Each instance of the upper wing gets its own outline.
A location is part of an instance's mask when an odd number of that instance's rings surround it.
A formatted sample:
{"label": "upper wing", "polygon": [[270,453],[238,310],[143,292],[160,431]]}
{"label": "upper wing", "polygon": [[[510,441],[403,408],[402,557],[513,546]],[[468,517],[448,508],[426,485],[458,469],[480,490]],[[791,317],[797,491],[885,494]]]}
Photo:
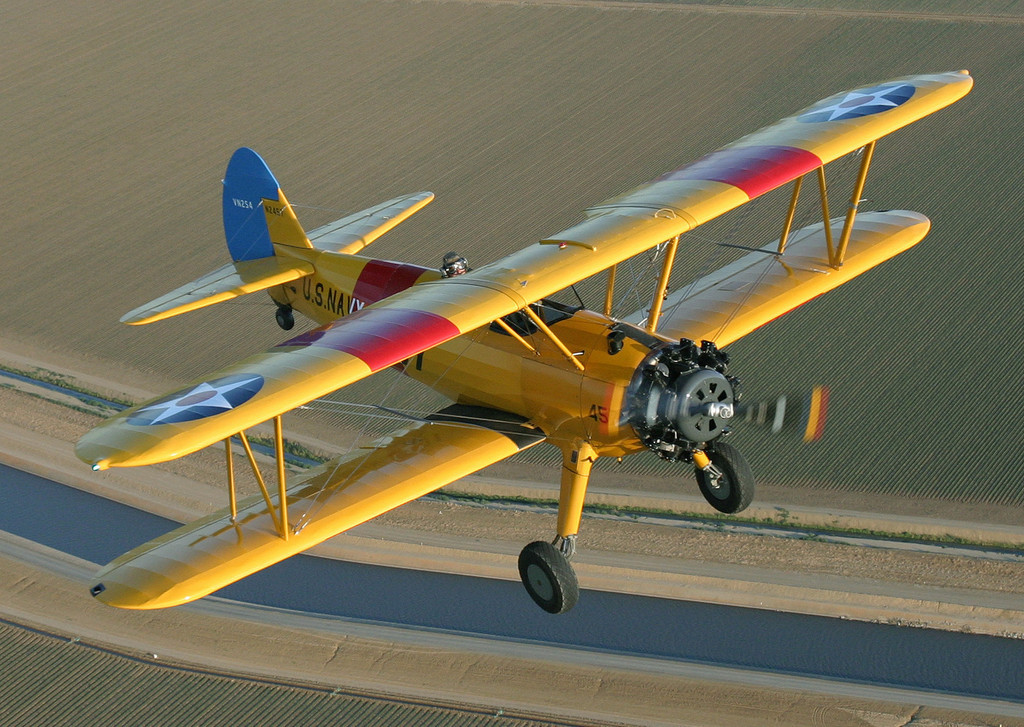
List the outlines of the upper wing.
{"label": "upper wing", "polygon": [[[578,248],[595,249],[599,254],[614,247],[615,257],[621,260],[693,228],[952,103],[969,93],[974,81],[966,71],[913,76],[837,94],[640,187],[587,210],[587,220],[547,240]],[[631,255],[621,255],[629,247]]]}
{"label": "upper wing", "polygon": [[965,71],[907,77],[832,96],[792,116],[624,194],[588,209],[582,222],[472,273],[475,281],[532,303],[676,236],[950,104],[969,93],[974,80]]}
{"label": "upper wing", "polygon": [[351,254],[357,253],[378,238],[433,201],[434,195],[430,192],[422,192],[392,199],[362,211],[352,214],[312,231],[307,235],[311,243],[319,249]]}
{"label": "upper wing", "polygon": [[287,341],[266,352],[254,355],[169,395],[142,404],[113,416],[83,436],[76,446],[76,454],[95,469],[151,464],[183,456],[365,377],[524,307],[525,302],[503,291],[475,282],[469,273],[458,278],[421,283],[338,320]]}
{"label": "upper wing", "polygon": [[[776,256],[777,242],[762,248],[765,252],[753,252],[669,296],[666,300],[657,331],[663,337],[713,341],[720,347],[724,347],[762,325],[845,282],[916,244],[928,233],[931,223],[925,216],[910,211],[862,212],[856,218],[843,266],[837,269],[829,267],[823,225],[819,223],[794,233],[782,256]],[[831,221],[834,236],[838,238],[845,220],[840,218]]]}
{"label": "upper wing", "polygon": [[544,440],[544,433],[524,427],[518,418],[497,411],[468,407],[451,407],[372,449],[355,451],[315,470],[287,489],[289,522],[294,525],[287,539],[282,538],[261,495],[241,503],[235,523],[230,520],[230,510],[222,510],[143,545],[114,560],[101,571],[92,592],[99,600],[117,607],[143,609],[169,607],[200,598],[239,579],[307,549],[339,533]]}
{"label": "upper wing", "polygon": [[281,257],[268,257],[229,263],[202,277],[129,312],[121,318],[121,322],[136,325],[146,324],[271,287],[314,273],[312,265],[303,261]]}

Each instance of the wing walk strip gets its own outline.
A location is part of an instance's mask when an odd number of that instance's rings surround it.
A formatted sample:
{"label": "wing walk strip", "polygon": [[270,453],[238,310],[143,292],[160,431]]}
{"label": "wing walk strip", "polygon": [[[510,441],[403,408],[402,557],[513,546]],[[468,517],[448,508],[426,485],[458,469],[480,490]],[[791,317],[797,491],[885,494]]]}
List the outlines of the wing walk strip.
{"label": "wing walk strip", "polygon": [[[385,512],[545,440],[543,433],[525,426],[523,419],[489,409],[453,406],[367,450],[357,450],[320,467],[287,488],[285,509],[266,495],[257,495],[239,503],[236,510],[225,509],[178,529],[120,557],[101,570],[92,594],[107,604],[124,608],[145,609],[169,607],[199,598]],[[290,529],[287,538],[281,537],[276,509],[287,523],[287,510],[299,515],[300,527]]]}

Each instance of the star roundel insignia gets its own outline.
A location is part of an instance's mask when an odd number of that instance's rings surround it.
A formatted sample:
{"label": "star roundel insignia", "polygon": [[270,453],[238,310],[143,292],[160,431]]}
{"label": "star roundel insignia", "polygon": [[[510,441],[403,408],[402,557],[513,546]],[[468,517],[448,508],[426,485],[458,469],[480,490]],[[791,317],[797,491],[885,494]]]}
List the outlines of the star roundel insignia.
{"label": "star roundel insignia", "polygon": [[232,409],[251,399],[263,386],[265,378],[256,374],[235,374],[205,382],[163,398],[140,409],[126,419],[128,423],[138,425],[150,425],[187,422],[215,415]]}
{"label": "star roundel insignia", "polygon": [[813,108],[797,117],[799,121],[810,123],[851,119],[876,114],[901,105],[911,98],[916,90],[913,85],[904,83],[892,83],[849,92],[823,106]]}

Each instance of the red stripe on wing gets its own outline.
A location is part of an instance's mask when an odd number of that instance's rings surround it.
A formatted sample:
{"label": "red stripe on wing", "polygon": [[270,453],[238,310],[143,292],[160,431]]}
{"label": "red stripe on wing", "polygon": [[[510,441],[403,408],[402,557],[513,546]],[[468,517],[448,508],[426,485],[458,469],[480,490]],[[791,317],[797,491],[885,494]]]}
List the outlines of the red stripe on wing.
{"label": "red stripe on wing", "polygon": [[344,352],[360,358],[374,373],[459,335],[460,331],[450,320],[438,315],[420,310],[383,308],[363,310],[320,328],[310,331],[281,344],[280,347],[320,346]]}
{"label": "red stripe on wing", "polygon": [[752,199],[766,192],[776,188],[822,165],[822,160],[811,152],[795,147],[767,145],[756,145],[725,148],[712,153],[691,164],[664,175],[656,181],[689,180],[718,181],[738,187]]}

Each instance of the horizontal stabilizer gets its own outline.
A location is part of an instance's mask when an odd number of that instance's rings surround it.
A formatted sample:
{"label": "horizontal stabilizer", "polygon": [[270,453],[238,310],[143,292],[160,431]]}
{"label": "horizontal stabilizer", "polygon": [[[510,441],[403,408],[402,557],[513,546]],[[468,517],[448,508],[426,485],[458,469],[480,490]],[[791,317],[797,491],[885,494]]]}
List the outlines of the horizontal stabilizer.
{"label": "horizontal stabilizer", "polygon": [[318,249],[350,254],[355,254],[433,201],[434,195],[430,192],[421,192],[392,199],[372,207],[350,215],[308,233],[309,240]]}
{"label": "horizontal stabilizer", "polygon": [[121,322],[133,325],[146,324],[275,286],[314,273],[314,268],[310,264],[302,261],[277,257],[269,257],[230,263],[198,279],[129,312],[121,318]]}
{"label": "horizontal stabilizer", "polygon": [[232,523],[229,510],[222,510],[143,545],[116,559],[102,570],[92,591],[99,601],[122,608],[151,609],[173,606],[192,601],[315,545],[335,535],[544,440],[544,433],[524,426],[522,419],[496,410],[454,406],[381,443],[377,448],[356,450],[313,471],[287,489],[289,537],[283,540],[276,528],[275,519],[261,495],[240,503],[237,519]]}

